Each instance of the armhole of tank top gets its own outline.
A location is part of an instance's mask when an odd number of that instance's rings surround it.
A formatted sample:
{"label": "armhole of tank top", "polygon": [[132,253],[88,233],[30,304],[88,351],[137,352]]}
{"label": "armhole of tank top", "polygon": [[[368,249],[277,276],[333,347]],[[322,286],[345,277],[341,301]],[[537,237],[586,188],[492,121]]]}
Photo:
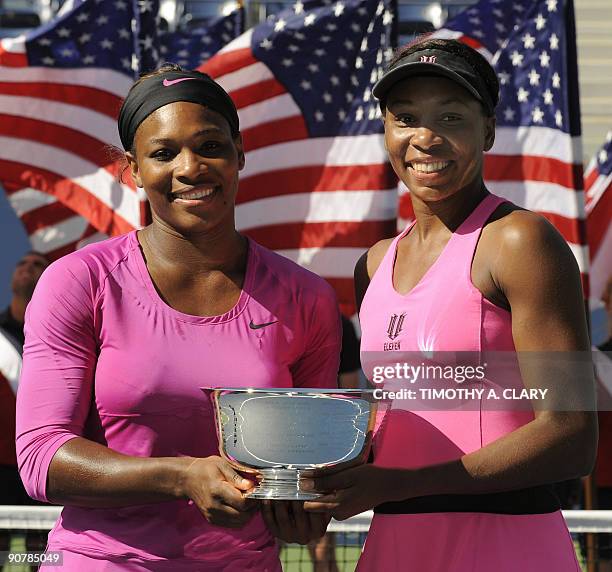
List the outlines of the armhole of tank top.
{"label": "armhole of tank top", "polygon": [[487,298],[473,282],[472,277],[472,269],[477,249],[481,239],[483,230],[499,207],[503,204],[509,201],[500,197],[495,198],[500,199],[482,224],[477,234],[469,264],[466,271],[467,273],[466,279],[469,286],[474,292],[478,293],[481,298],[481,304],[488,304],[493,307],[504,311],[510,314],[510,311],[506,308],[499,306]]}
{"label": "armhole of tank top", "polygon": [[383,264],[388,256],[390,256],[390,251],[392,251],[391,256],[391,260],[389,263],[389,278],[391,287],[394,291],[393,282],[393,275],[395,264],[397,260],[398,250],[399,246],[399,242],[407,235],[416,224],[416,219],[408,224],[400,234],[395,237],[387,250],[379,267]]}
{"label": "armhole of tank top", "polygon": [[[365,291],[361,304],[361,309],[368,298],[368,294],[374,287],[378,288],[382,287],[394,292],[393,283],[393,270],[397,253],[397,246],[402,237],[403,237],[414,224],[413,222],[397,236],[392,241],[390,244],[373,274],[369,279],[368,285]],[[390,264],[388,280],[380,274],[382,268],[387,262],[387,266],[389,266],[387,258],[390,256],[394,257]],[[357,313],[360,315],[361,311]],[[376,279],[376,285],[374,282]]]}

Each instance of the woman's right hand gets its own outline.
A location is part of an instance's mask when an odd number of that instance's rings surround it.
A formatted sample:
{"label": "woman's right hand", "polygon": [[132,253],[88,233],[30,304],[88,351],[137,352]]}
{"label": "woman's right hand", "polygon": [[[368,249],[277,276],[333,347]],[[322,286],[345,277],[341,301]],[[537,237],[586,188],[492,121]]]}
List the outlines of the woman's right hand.
{"label": "woman's right hand", "polygon": [[183,482],[184,495],[193,501],[210,524],[232,528],[240,528],[248,522],[259,507],[258,501],[244,497],[244,493],[252,489],[256,483],[255,472],[252,480],[247,479],[235,471],[229,463],[217,455],[205,458],[192,459],[186,468]]}

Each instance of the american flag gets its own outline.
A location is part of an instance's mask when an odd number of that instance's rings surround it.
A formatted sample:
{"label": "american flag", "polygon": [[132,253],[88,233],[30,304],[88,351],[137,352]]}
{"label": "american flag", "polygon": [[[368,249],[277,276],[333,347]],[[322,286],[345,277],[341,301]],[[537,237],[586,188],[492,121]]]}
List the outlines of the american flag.
{"label": "american flag", "polygon": [[[586,292],[587,287],[588,259],[586,244],[580,116],[573,3],[569,0],[482,0],[444,24],[433,36],[455,38],[470,45],[485,55],[494,66],[501,84],[495,146],[486,156],[484,174],[487,187],[494,193],[507,198],[517,204],[541,214],[554,224],[567,241],[578,262]],[[401,198],[400,214],[408,219],[412,214],[406,198]]]}
{"label": "american flag", "polygon": [[[122,164],[109,150],[109,146],[120,147],[116,124],[116,119],[122,99],[140,71],[154,69],[161,59],[180,59],[172,45],[166,45],[167,54],[161,54],[162,45],[158,36],[158,3],[150,0],[77,0],[55,20],[23,37],[2,40],[0,44],[0,180],[8,195],[9,201],[25,226],[33,248],[46,253],[53,259],[87,243],[141,227],[147,219],[145,196],[135,188],[129,176],[118,182]],[[225,28],[226,39],[233,39],[239,32]],[[208,34],[217,46],[223,40]]]}
{"label": "american flag", "polygon": [[586,197],[587,231],[591,266],[590,273],[591,295],[595,298],[600,298],[607,282],[612,276],[612,131],[608,131],[604,145],[597,152],[588,165],[584,177]]}
{"label": "american flag", "polygon": [[244,31],[244,10],[241,6],[231,13],[217,18],[202,25],[186,30],[181,29],[171,32],[162,33],[158,32],[160,46],[159,50],[161,59],[178,64],[187,69],[194,69],[201,65]]}
{"label": "american flag", "polygon": [[380,110],[370,91],[392,53],[394,10],[387,0],[302,1],[298,0],[291,9],[284,10],[237,38],[201,68],[217,79],[228,91],[238,106],[246,153],[246,169],[241,173],[236,216],[237,227],[264,245],[275,250],[324,277],[336,288],[343,311],[350,315],[354,312],[352,277],[354,265],[359,256],[377,240],[394,232],[397,202],[395,177],[387,160],[383,144]]}

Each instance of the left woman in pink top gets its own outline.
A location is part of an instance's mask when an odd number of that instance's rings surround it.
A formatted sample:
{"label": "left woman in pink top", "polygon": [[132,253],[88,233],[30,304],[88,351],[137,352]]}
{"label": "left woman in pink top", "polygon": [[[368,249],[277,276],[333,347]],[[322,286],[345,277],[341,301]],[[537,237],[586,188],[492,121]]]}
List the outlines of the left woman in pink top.
{"label": "left woman in pink top", "polygon": [[[66,505],[49,538],[48,549],[63,551],[63,570],[260,571],[280,571],[276,544],[255,503],[242,496],[253,484],[220,458],[211,405],[200,391],[200,386],[335,386],[341,339],[339,317],[334,293],[322,279],[237,233],[233,217],[239,174],[245,162],[236,108],[226,92],[208,76],[169,65],[138,81],[129,92],[119,115],[119,133],[134,181],[147,192],[154,222],[143,230],[91,245],[52,264],[42,276],[27,312],[24,364],[17,405],[17,451],[20,474],[31,497]],[[302,520],[298,530],[283,529],[283,536],[304,541],[323,533],[327,517]],[[280,535],[276,522],[289,522],[286,505],[275,515],[266,510],[268,525]],[[298,521],[303,514],[294,506]]]}

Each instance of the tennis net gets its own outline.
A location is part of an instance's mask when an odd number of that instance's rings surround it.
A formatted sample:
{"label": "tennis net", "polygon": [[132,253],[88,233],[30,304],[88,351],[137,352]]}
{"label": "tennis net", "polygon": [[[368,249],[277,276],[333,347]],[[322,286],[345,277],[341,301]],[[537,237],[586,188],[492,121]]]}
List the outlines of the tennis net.
{"label": "tennis net", "polygon": [[[329,572],[350,572],[354,570],[367,534],[372,516],[370,511],[341,522],[331,521],[327,539],[316,546],[285,545],[280,552],[284,572],[314,572],[313,558],[318,559],[318,570]],[[601,564],[601,570],[612,570],[612,511],[597,510],[593,511],[581,510],[564,511],[564,515],[573,538],[578,559],[584,572],[596,572]],[[6,540],[7,544],[1,550],[17,554],[36,549],[31,547],[40,546],[40,539],[53,527],[62,507],[16,506],[0,506],[0,537]],[[10,566],[5,563],[2,572],[28,572],[34,569],[26,565],[19,565],[14,562]]]}

